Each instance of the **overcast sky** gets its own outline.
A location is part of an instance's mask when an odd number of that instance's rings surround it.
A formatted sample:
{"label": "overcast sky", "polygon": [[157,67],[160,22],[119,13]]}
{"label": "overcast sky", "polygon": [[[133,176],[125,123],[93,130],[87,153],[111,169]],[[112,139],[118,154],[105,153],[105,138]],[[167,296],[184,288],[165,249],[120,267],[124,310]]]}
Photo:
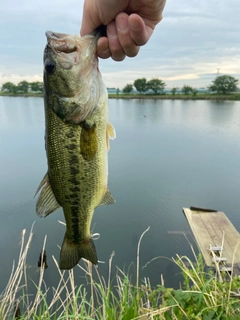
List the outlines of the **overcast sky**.
{"label": "overcast sky", "polygon": [[[143,77],[148,79],[155,78],[163,79],[169,88],[174,86],[182,87],[185,83],[198,88],[208,86],[216,76],[217,72],[234,76],[240,80],[240,24],[239,20],[240,10],[240,0],[167,0],[163,20],[156,28],[153,35],[147,44],[142,47],[137,57],[133,58],[127,58],[122,62],[115,62],[110,59],[100,61],[100,69],[107,87],[117,87],[122,88],[128,83],[132,83],[135,79]],[[42,60],[43,52],[46,42],[45,31],[50,30],[58,32],[75,34],[79,32],[82,15],[83,0],[10,0],[1,2],[1,11],[0,27],[1,31],[0,52],[0,86],[5,82],[10,81],[16,84],[22,80],[33,81],[42,81]]]}

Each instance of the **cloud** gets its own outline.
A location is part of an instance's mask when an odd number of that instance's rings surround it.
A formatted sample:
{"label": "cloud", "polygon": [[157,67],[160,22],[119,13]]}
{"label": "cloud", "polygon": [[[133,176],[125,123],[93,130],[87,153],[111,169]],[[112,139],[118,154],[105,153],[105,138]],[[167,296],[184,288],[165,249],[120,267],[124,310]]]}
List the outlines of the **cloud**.
{"label": "cloud", "polygon": [[42,74],[38,74],[31,75],[23,73],[21,74],[13,74],[15,73],[10,74],[6,74],[2,73],[4,74],[0,74],[0,83],[11,82],[15,84],[17,84],[22,81],[25,80],[29,82],[39,81],[42,82],[43,80]]}
{"label": "cloud", "polygon": [[190,80],[197,79],[200,77],[196,74],[182,74],[184,75],[179,75],[171,77],[167,77],[163,79],[166,81],[170,81],[181,80]]}
{"label": "cloud", "polygon": [[[180,3],[173,0],[168,0],[164,12],[164,19],[156,28],[149,42],[141,48],[139,55],[134,58],[127,58],[122,62],[115,62],[110,59],[100,61],[100,69],[107,86],[120,88],[140,77],[164,79],[168,86],[181,86],[185,83],[197,87],[207,86],[214,78],[217,72],[231,74],[240,80],[240,45],[238,39],[240,31],[239,17],[240,7],[240,1],[236,0],[200,0],[184,0]],[[48,0],[24,0],[13,4],[5,1],[1,5],[1,13],[0,27],[2,31],[0,46],[0,85],[8,80],[15,83],[23,80],[32,81],[41,79],[43,52],[46,42],[45,34],[46,30],[75,34],[79,32],[82,14],[83,0],[52,0],[50,5]]]}

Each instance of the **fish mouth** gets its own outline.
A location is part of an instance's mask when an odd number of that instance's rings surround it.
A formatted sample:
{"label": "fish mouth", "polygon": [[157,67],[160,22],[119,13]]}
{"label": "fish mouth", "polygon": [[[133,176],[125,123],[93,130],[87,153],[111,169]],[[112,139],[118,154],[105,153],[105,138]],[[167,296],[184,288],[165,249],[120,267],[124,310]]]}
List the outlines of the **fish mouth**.
{"label": "fish mouth", "polygon": [[67,34],[53,32],[51,31],[46,31],[45,36],[46,34],[48,44],[55,53],[71,53],[76,52],[78,48],[77,47],[75,39],[74,39]]}
{"label": "fish mouth", "polygon": [[51,39],[59,39],[57,40],[61,39],[61,35],[68,36],[65,34],[66,35],[58,33],[57,33],[47,30],[45,33],[46,36],[48,40]]}
{"label": "fish mouth", "polygon": [[106,26],[102,25],[96,29],[90,34],[82,37],[79,35],[75,35],[73,36],[68,34],[49,31],[49,30],[45,32],[47,39],[48,46],[56,53],[72,53],[78,51],[79,44],[81,40],[94,39],[94,41],[91,41],[92,45],[95,46],[99,38],[103,36],[106,36]]}

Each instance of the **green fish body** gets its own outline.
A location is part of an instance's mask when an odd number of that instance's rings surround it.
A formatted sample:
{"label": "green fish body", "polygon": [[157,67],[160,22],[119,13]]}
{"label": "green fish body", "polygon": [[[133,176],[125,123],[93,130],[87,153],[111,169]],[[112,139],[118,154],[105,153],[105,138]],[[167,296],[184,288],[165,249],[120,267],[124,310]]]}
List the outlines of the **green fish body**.
{"label": "green fish body", "polygon": [[109,138],[115,139],[115,131],[113,127],[108,121],[108,94],[98,69],[98,63],[96,55],[96,47],[97,37],[93,34],[84,37],[48,32],[46,32],[48,42],[44,52],[44,85],[45,123],[46,127],[45,142],[48,164],[48,171],[39,186],[37,192],[41,189],[36,207],[37,215],[45,217],[59,207],[63,208],[66,224],[66,230],[60,254],[60,269],[70,269],[76,265],[81,258],[85,258],[94,264],[98,262],[95,246],[91,236],[90,228],[94,210],[97,206],[115,202],[107,187],[108,175],[108,168],[107,153],[109,149]]}

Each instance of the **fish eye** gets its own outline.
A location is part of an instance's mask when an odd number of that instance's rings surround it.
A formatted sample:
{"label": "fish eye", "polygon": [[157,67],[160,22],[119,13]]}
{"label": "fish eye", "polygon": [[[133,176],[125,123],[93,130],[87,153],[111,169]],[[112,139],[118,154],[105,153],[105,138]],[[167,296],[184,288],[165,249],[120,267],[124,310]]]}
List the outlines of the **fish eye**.
{"label": "fish eye", "polygon": [[46,60],[44,65],[45,69],[47,72],[48,73],[50,74],[54,72],[55,70],[55,64],[52,60],[48,59],[49,60]]}

